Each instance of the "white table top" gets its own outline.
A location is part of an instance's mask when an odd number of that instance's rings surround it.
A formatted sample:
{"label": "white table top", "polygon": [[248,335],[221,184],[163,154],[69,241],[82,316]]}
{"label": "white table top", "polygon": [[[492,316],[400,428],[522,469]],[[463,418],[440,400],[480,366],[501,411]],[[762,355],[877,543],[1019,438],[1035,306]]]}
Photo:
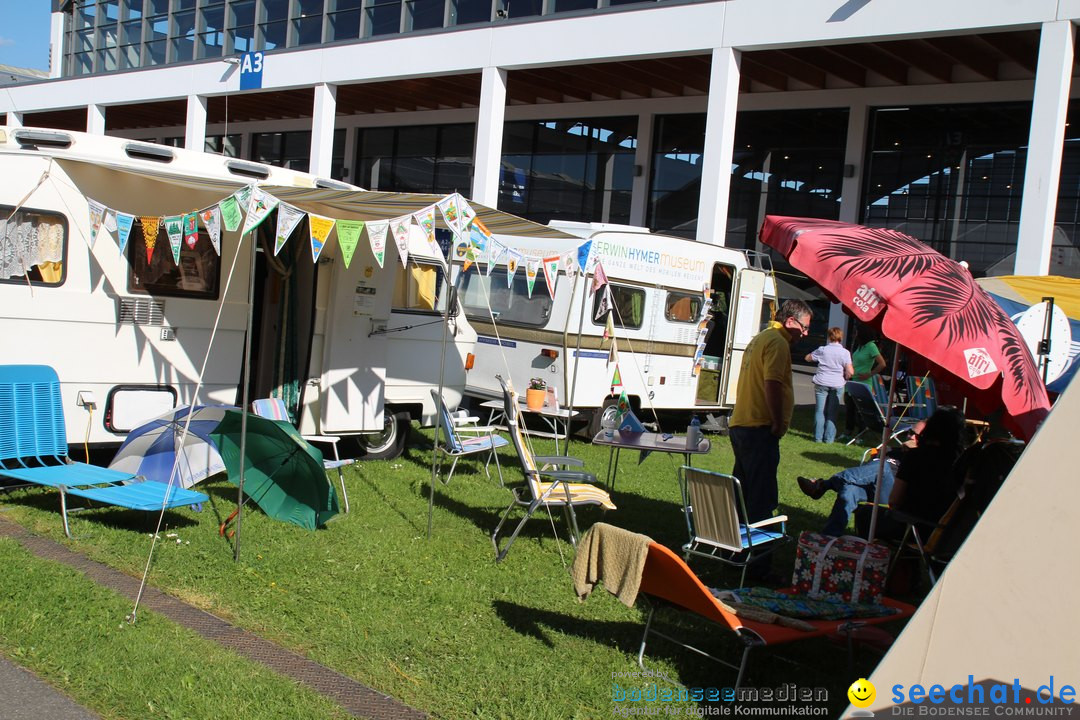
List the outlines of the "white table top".
{"label": "white table top", "polygon": [[[568,408],[551,408],[546,406],[539,410],[534,410],[530,408],[523,402],[518,402],[519,411],[564,419],[575,417],[581,413],[575,409],[572,414]],[[502,410],[504,406],[503,400],[490,400],[481,403],[481,407],[498,410]]]}

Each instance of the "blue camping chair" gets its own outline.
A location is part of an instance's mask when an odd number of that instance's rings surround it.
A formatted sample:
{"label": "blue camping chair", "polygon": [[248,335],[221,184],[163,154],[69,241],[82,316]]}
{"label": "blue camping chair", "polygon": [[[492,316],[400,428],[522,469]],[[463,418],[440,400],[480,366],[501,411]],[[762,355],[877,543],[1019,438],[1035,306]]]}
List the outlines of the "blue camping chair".
{"label": "blue camping chair", "polygon": [[929,374],[924,377],[908,375],[906,380],[910,406],[907,414],[917,420],[927,420],[936,412],[938,406],[936,392],[936,387],[933,379]]}
{"label": "blue camping chair", "polygon": [[40,365],[0,365],[0,477],[7,477],[26,483],[56,488],[60,493],[62,515],[65,534],[71,538],[68,520],[67,495],[76,496],[104,504],[145,511],[153,511],[198,504],[209,500],[205,494],[171,485],[146,480],[127,473],[73,461],[68,456],[66,430],[58,376],[52,367]]}
{"label": "blue camping chair", "polygon": [[431,395],[441,416],[440,423],[443,442],[435,442],[436,460],[436,474],[440,473],[441,461],[444,456],[452,459],[449,471],[442,483],[449,484],[459,459],[466,456],[487,453],[488,458],[484,465],[485,471],[490,479],[489,465],[493,458],[495,462],[501,487],[504,483],[498,457],[497,450],[508,445],[509,441],[496,434],[495,426],[481,426],[476,424],[477,419],[472,417],[456,418],[451,415],[437,390],[431,390]]}
{"label": "blue camping chair", "polygon": [[[863,434],[868,431],[880,434],[885,426],[887,406],[879,403],[871,386],[855,381],[848,381],[845,387],[845,392],[856,409],[864,425],[863,429],[846,444],[851,445]],[[894,440],[904,433],[910,430],[919,421],[906,414],[900,416],[894,413],[889,431],[889,439]],[[883,384],[879,380],[878,385],[883,388]],[[887,389],[885,395],[887,399]]]}

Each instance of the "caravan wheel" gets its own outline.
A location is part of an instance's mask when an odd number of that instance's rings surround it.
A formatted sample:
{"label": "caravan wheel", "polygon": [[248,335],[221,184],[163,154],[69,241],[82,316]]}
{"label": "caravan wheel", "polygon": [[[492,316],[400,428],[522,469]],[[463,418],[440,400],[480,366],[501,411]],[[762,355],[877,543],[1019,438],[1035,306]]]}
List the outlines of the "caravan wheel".
{"label": "caravan wheel", "polygon": [[369,460],[393,459],[398,457],[403,451],[411,426],[411,421],[408,412],[392,412],[384,412],[384,428],[382,432],[363,435],[360,441],[365,453],[362,459]]}

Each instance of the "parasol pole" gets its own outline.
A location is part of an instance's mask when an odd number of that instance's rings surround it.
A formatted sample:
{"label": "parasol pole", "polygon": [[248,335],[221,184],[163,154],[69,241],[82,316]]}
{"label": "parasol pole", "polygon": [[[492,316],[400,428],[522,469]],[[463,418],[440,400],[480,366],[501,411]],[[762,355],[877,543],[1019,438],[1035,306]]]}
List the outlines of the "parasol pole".
{"label": "parasol pole", "polygon": [[894,351],[889,388],[886,405],[885,420],[883,427],[881,443],[878,455],[878,464],[874,500],[872,507],[871,519],[867,541],[872,542],[875,536],[879,509],[883,501],[881,494],[886,458],[887,444],[891,435],[890,428],[893,415],[892,410],[898,367],[898,362],[901,346],[897,344]]}
{"label": "parasol pole", "polygon": [[[578,372],[581,360],[581,353],[582,335],[585,311],[588,297],[588,278],[584,269],[575,276],[570,305],[567,310],[567,318],[568,322],[573,306],[573,301],[576,296],[578,279],[581,278],[583,291],[579,320],[574,361],[574,370],[570,389],[569,398],[567,424],[567,436],[564,445],[564,456],[569,456],[570,433],[570,423],[574,413]],[[564,350],[566,343],[566,338],[564,332]]]}
{"label": "parasol pole", "polygon": [[[249,270],[246,326],[243,371],[243,385],[241,389],[241,435],[239,452],[240,456],[240,468],[238,482],[238,506],[236,520],[234,551],[234,562],[239,562],[240,557],[242,509],[244,502],[244,484],[246,461],[246,445],[250,383],[254,299],[257,245],[253,236],[254,229],[247,234],[252,243],[251,259]],[[244,236],[241,234],[240,246]]]}

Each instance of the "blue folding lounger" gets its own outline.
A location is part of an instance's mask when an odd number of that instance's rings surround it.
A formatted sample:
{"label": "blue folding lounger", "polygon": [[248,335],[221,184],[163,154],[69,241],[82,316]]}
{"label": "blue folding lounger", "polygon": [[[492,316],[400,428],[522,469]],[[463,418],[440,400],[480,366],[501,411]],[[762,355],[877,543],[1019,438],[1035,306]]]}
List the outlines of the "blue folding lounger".
{"label": "blue folding lounger", "polygon": [[8,477],[25,482],[59,489],[65,534],[70,537],[67,515],[66,495],[74,495],[104,504],[145,511],[152,511],[197,504],[208,500],[206,494],[147,480],[129,474],[74,461],[67,456],[67,439],[58,376],[53,368],[42,365],[0,365],[0,477]]}

